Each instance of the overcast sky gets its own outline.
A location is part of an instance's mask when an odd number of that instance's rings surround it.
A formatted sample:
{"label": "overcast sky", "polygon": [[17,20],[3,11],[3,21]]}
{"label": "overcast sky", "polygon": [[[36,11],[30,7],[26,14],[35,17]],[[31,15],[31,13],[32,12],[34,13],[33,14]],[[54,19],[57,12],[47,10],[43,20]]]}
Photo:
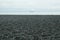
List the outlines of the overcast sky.
{"label": "overcast sky", "polygon": [[0,0],[0,8],[33,8],[31,9],[36,8],[37,8],[40,9],[38,8],[42,9],[46,9],[53,10],[51,9],[56,10],[60,10],[60,0]]}
{"label": "overcast sky", "polygon": [[[48,14],[48,15],[51,15],[51,14],[57,14],[60,15],[60,0],[0,0],[0,16],[1,14],[11,14],[12,15],[13,14],[19,15],[19,14],[35,14],[38,15],[38,14]],[[25,13],[25,12],[24,13],[16,13],[16,11],[19,11],[24,9],[24,10],[28,10],[28,9],[33,11],[38,11],[38,8],[41,11],[45,13],[36,13],[36,12],[33,12],[31,13],[31,12]],[[24,9],[24,8],[27,8],[27,9]],[[23,8],[23,9],[22,8]]]}

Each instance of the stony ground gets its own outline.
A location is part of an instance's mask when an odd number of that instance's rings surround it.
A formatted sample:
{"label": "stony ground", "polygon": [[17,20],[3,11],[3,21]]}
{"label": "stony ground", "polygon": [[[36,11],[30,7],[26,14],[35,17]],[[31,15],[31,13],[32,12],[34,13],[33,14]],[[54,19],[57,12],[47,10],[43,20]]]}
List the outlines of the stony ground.
{"label": "stony ground", "polygon": [[44,15],[46,16],[43,15],[39,16],[35,15],[37,16],[26,16],[22,15],[16,16],[11,15],[13,16],[8,16],[4,15],[6,16],[0,15],[0,40],[60,40],[60,16],[58,16],[55,15],[54,17],[53,15],[51,16]]}

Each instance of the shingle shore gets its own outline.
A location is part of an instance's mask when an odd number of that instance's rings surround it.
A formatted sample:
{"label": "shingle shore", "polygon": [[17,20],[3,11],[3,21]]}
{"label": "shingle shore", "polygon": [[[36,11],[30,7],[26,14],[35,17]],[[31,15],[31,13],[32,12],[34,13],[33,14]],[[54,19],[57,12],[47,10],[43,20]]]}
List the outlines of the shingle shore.
{"label": "shingle shore", "polygon": [[12,14],[11,16],[9,15],[10,16],[4,15],[0,15],[0,40],[60,40],[60,16],[56,16],[55,14],[55,16],[51,15],[52,16],[43,15],[39,15],[41,16],[35,15],[36,16],[30,15],[31,16],[27,15],[29,16],[25,15],[18,15],[20,16],[17,15],[13,16]]}

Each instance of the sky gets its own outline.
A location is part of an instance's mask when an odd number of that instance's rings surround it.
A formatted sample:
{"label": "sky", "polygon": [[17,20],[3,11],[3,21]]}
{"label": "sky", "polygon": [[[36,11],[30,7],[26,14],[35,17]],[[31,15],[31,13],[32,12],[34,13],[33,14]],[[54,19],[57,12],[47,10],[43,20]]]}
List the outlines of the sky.
{"label": "sky", "polygon": [[13,7],[18,8],[60,8],[60,0],[0,0],[0,7],[6,7],[10,8],[12,7],[15,8]]}
{"label": "sky", "polygon": [[3,10],[1,11],[8,10],[9,11],[14,10],[15,11],[20,9],[20,8],[24,9],[24,8],[32,10],[37,10],[35,9],[39,10],[37,9],[41,10],[39,9],[43,10],[47,11],[45,10],[49,11],[47,10],[51,11],[55,11],[53,10],[58,11],[60,11],[60,0],[0,0],[0,11]]}

